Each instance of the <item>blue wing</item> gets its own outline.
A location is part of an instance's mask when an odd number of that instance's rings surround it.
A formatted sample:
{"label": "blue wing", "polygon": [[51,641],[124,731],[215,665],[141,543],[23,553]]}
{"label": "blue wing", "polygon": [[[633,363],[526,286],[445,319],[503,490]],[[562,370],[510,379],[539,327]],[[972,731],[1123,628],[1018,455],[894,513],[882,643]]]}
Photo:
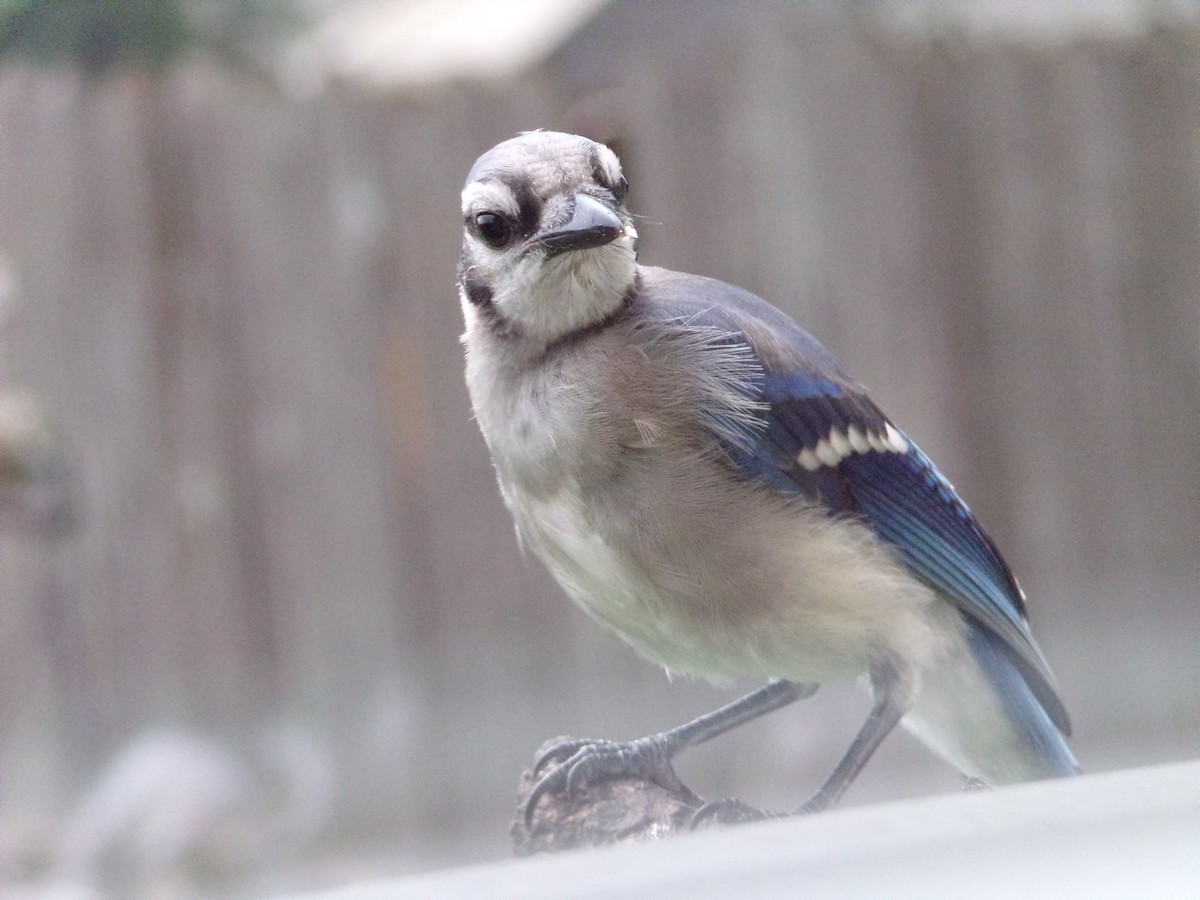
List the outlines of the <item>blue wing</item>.
{"label": "blue wing", "polygon": [[858,385],[845,375],[831,355],[788,317],[752,294],[719,282],[668,273],[687,282],[677,284],[671,277],[657,283],[658,315],[684,318],[690,323],[720,328],[736,341],[743,341],[762,365],[762,377],[756,388],[765,407],[760,429],[728,452],[744,473],[779,490],[806,495],[823,503],[832,515],[858,516],[894,547],[911,570],[974,621],[999,638],[1051,720],[1066,735],[1070,726],[1047,663],[1028,630],[1023,594],[999,551],[954,489],[922,451],[890,421]]}

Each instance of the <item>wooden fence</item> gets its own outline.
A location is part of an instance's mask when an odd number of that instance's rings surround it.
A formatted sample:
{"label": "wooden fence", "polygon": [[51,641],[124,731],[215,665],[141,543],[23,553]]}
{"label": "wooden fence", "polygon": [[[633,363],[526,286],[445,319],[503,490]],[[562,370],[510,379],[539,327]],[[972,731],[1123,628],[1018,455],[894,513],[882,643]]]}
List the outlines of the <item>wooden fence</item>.
{"label": "wooden fence", "polygon": [[[1097,769],[1197,755],[1200,743],[1200,32],[1192,20],[1132,18],[1120,29],[1039,33],[921,28],[875,15],[855,19],[792,3],[637,26],[640,4],[617,4],[536,70],[506,82],[379,92],[342,84],[305,97],[197,61],[157,77],[129,73],[95,83],[48,69],[0,68],[0,249],[16,306],[0,337],[0,380],[36,392],[77,472],[78,527],[62,536],[6,525],[0,533],[0,828],[24,828],[27,853],[63,822],[80,822],[81,798],[119,751],[158,728],[213,743],[267,784],[291,784],[296,836],[373,834],[403,867],[501,853],[518,771],[542,739],[563,731],[626,737],[678,722],[725,697],[703,685],[671,685],[571,609],[537,565],[520,558],[462,387],[455,275],[460,182],[476,154],[522,128],[566,128],[616,143],[627,166],[645,261],[734,280],[787,309],[832,347],[958,484],[1023,576],[1037,632],[1061,679],[1084,764]],[[684,767],[704,791],[787,806],[825,773],[865,712],[865,699],[834,689],[802,712],[760,725]],[[954,778],[909,741],[895,740],[849,799],[861,801],[954,786]],[[109,822],[88,838],[99,847],[125,827]]]}

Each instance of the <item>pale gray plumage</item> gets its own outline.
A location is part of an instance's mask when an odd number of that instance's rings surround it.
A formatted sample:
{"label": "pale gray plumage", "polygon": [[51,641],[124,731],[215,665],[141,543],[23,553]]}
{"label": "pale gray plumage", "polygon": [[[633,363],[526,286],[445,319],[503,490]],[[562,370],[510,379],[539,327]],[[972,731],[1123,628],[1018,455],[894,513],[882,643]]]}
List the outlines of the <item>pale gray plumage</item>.
{"label": "pale gray plumage", "polygon": [[[674,671],[716,679],[743,676],[812,683],[869,678],[877,701],[872,720],[810,808],[832,804],[897,719],[966,774],[996,783],[1072,773],[1078,769],[1060,734],[1067,724],[1047,667],[1025,625],[1023,600],[1001,557],[936,469],[841,370],[825,350],[776,310],[744,291],[716,281],[639,265],[620,164],[610,149],[578,136],[534,131],[500,144],[478,159],[463,190],[464,246],[458,281],[466,323],[467,380],[476,417],[522,540],[584,610],[648,658]],[[581,765],[612,766],[654,745],[666,756],[793,698],[770,689],[704,735],[667,733],[633,745],[575,744],[548,777],[556,784]]]}

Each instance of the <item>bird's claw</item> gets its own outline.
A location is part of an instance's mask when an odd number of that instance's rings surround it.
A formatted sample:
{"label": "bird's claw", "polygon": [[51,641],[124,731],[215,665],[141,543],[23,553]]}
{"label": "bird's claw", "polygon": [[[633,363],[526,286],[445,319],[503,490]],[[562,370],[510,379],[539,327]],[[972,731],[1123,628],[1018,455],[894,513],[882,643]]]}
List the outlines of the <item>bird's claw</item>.
{"label": "bird's claw", "polygon": [[721,825],[729,825],[787,817],[787,813],[779,813],[762,810],[735,798],[727,798],[705,803],[692,815],[689,824],[690,830],[696,830],[711,821]]}
{"label": "bird's claw", "polygon": [[[569,739],[544,748],[534,760],[533,775],[536,781],[524,805],[524,819],[527,828],[531,828],[535,809],[540,799],[548,794],[563,791],[571,795],[586,783],[613,776],[637,776],[656,783],[669,790],[687,791],[672,767],[673,748],[659,734],[629,742],[582,739]],[[539,774],[548,763],[551,767],[543,774]]]}
{"label": "bird's claw", "polygon": [[587,739],[565,739],[540,749],[534,760],[532,773],[536,777],[545,765],[552,760],[562,762],[574,756],[576,752],[586,745],[600,742]]}

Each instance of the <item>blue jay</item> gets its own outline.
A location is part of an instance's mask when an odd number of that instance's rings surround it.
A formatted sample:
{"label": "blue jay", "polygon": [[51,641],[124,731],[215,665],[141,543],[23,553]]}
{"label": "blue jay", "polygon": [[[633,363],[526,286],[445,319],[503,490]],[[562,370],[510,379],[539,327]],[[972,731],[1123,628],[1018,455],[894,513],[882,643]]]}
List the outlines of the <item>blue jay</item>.
{"label": "blue jay", "polygon": [[948,481],[817,341],[779,310],[749,292],[709,278],[639,265],[621,165],[610,148],[577,135],[536,131],[502,142],[474,162],[462,193],[464,236],[458,283],[465,320],[466,378],[475,414],[520,538],[582,609],[646,657],[672,671],[718,680],[749,676],[766,680],[766,686],[694,722],[632,742],[569,741],[547,750],[535,763],[536,785],[526,805],[527,823],[540,797],[604,773],[637,769],[668,780],[676,753],[812,693],[820,683],[863,678],[872,690],[873,710],[842,760],[802,812],[833,806],[897,722],[966,775],[992,785],[1079,773],[1065,739],[1070,726],[1049,668],[1028,627],[1023,594],[1003,557]]}

